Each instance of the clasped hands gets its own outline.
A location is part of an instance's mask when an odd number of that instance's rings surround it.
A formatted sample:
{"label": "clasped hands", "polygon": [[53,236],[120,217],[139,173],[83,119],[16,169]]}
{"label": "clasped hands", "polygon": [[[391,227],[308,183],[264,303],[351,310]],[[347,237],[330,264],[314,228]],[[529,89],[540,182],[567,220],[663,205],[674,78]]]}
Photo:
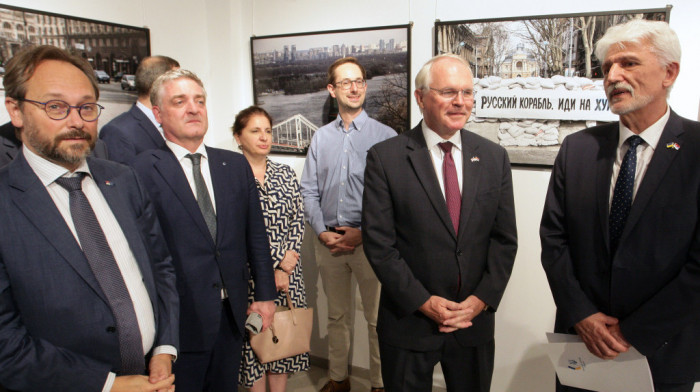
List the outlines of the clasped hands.
{"label": "clasped hands", "polygon": [[354,249],[362,243],[362,234],[360,229],[346,226],[339,226],[334,228],[337,232],[328,231],[322,232],[319,236],[319,240],[330,250],[331,254],[336,254],[352,252]]}
{"label": "clasped hands", "polygon": [[574,327],[577,333],[586,345],[587,349],[593,354],[598,357],[607,360],[616,358],[619,354],[628,350],[631,346],[622,335],[620,328],[618,319],[599,312],[589,316],[577,323]]}
{"label": "clasped hands", "polygon": [[438,296],[433,295],[418,309],[428,317],[438,323],[440,332],[447,333],[472,326],[472,320],[486,308],[486,304],[476,296],[471,295],[463,301],[458,303]]}

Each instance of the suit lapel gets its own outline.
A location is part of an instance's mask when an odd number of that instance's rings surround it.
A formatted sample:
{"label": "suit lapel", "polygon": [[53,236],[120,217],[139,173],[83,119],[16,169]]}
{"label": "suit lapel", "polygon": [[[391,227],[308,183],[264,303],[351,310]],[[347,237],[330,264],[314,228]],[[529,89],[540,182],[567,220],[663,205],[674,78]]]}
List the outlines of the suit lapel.
{"label": "suit lapel", "polygon": [[230,177],[234,175],[225,169],[230,163],[223,160],[223,159],[217,151],[206,147],[211,178],[216,208],[217,226],[217,243],[220,243],[221,237],[226,230],[224,227],[228,220],[218,218],[227,216],[226,212],[231,204],[228,200],[228,193],[225,185],[237,180]]}
{"label": "suit lapel", "polygon": [[159,150],[153,152],[155,157],[154,167],[163,180],[167,183],[176,197],[181,203],[196,225],[205,237],[212,241],[211,236],[203,216],[200,210],[195,197],[179,162],[171,151]]}
{"label": "suit lapel", "polygon": [[146,134],[156,146],[161,147],[166,146],[165,142],[162,136],[158,130],[147,116],[135,105],[131,109],[132,114],[144,131],[144,134]]}
{"label": "suit lapel", "polygon": [[407,146],[409,150],[408,157],[415,172],[418,179],[441,220],[455,239],[457,237],[448,211],[446,202],[442,193],[430,155],[422,131],[420,123],[417,127],[410,131]]}
{"label": "suit lapel", "polygon": [[461,130],[462,146],[462,160],[463,170],[462,201],[461,206],[459,231],[460,235],[465,231],[478,191],[479,178],[481,171],[481,165],[478,156],[478,145],[469,142],[469,133],[465,130]]}
{"label": "suit lapel", "polygon": [[673,161],[677,157],[679,153],[676,149],[665,147],[670,143],[678,143],[682,148],[683,144],[681,137],[684,130],[681,119],[672,111],[669,119],[663,131],[648,167],[640,185],[631,207],[630,213],[620,240],[621,244],[629,233],[641,216],[654,193],[658,190],[660,184]]}
{"label": "suit lapel", "polygon": [[598,138],[600,144],[596,161],[597,162],[596,173],[596,192],[598,211],[600,226],[600,233],[603,233],[605,249],[609,251],[609,225],[610,185],[617,146],[619,138],[619,123],[609,124],[610,129],[602,133],[602,137]]}
{"label": "suit lapel", "polygon": [[107,303],[106,299],[79,245],[46,189],[24,158],[23,154],[18,154],[17,159],[10,163],[9,174],[12,200],[18,208],[61,256],[92,289]]}

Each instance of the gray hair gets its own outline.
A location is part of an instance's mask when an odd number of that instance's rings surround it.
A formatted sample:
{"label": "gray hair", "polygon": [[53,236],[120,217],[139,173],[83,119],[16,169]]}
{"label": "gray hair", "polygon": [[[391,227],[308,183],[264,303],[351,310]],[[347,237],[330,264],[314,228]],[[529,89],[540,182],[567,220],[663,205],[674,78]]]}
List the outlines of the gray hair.
{"label": "gray hair", "polygon": [[150,94],[150,101],[153,106],[159,106],[162,99],[162,92],[164,83],[183,78],[189,79],[197,83],[202,88],[205,98],[206,96],[206,91],[201,80],[197,76],[195,73],[184,69],[173,69],[161,75],[156,79],[151,87]]}
{"label": "gray hair", "polygon": [[624,49],[624,42],[640,44],[647,40],[651,46],[651,50],[657,57],[661,65],[665,67],[674,62],[680,63],[681,55],[681,47],[678,37],[674,31],[669,27],[668,23],[660,21],[652,21],[640,19],[635,19],[625,23],[614,26],[608,29],[604,35],[597,43],[595,49],[595,56],[603,63],[611,46],[616,45]]}
{"label": "gray hair", "polygon": [[431,68],[433,64],[440,60],[445,59],[454,59],[464,64],[471,73],[471,70],[469,62],[463,58],[459,56],[454,54],[449,53],[435,56],[426,62],[419,71],[415,79],[415,90],[427,90],[431,81]]}

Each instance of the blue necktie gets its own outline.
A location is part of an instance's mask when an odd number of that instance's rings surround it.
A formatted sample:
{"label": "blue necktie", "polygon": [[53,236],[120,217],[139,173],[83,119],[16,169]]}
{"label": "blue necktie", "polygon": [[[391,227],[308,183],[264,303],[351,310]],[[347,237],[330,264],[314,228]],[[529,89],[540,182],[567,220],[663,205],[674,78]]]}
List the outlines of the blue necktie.
{"label": "blue necktie", "polygon": [[612,256],[616,252],[619,242],[621,236],[632,205],[637,159],[636,148],[644,141],[637,134],[628,138],[626,142],[630,145],[622,161],[618,177],[615,185],[609,218],[610,248]]}
{"label": "blue necktie", "polygon": [[121,371],[116,372],[120,375],[145,374],[145,362],[142,339],[133,303],[119,268],[103,231],[87,198],[83,192],[81,183],[86,173],[79,173],[74,177],[61,177],[54,181],[69,192],[69,203],[72,219],[83,251],[91,269],[108,301],[116,322],[121,356]]}

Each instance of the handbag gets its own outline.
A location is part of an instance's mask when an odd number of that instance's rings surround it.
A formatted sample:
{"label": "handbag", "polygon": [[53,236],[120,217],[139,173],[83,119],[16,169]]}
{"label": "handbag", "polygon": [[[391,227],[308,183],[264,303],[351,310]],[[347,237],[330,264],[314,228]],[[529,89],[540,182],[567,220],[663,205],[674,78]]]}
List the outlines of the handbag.
{"label": "handbag", "polygon": [[310,351],[310,343],[313,321],[313,309],[295,308],[288,291],[286,294],[289,309],[279,307],[276,311],[272,322],[269,328],[262,332],[257,334],[251,334],[250,339],[250,344],[260,363],[266,363],[290,357]]}

